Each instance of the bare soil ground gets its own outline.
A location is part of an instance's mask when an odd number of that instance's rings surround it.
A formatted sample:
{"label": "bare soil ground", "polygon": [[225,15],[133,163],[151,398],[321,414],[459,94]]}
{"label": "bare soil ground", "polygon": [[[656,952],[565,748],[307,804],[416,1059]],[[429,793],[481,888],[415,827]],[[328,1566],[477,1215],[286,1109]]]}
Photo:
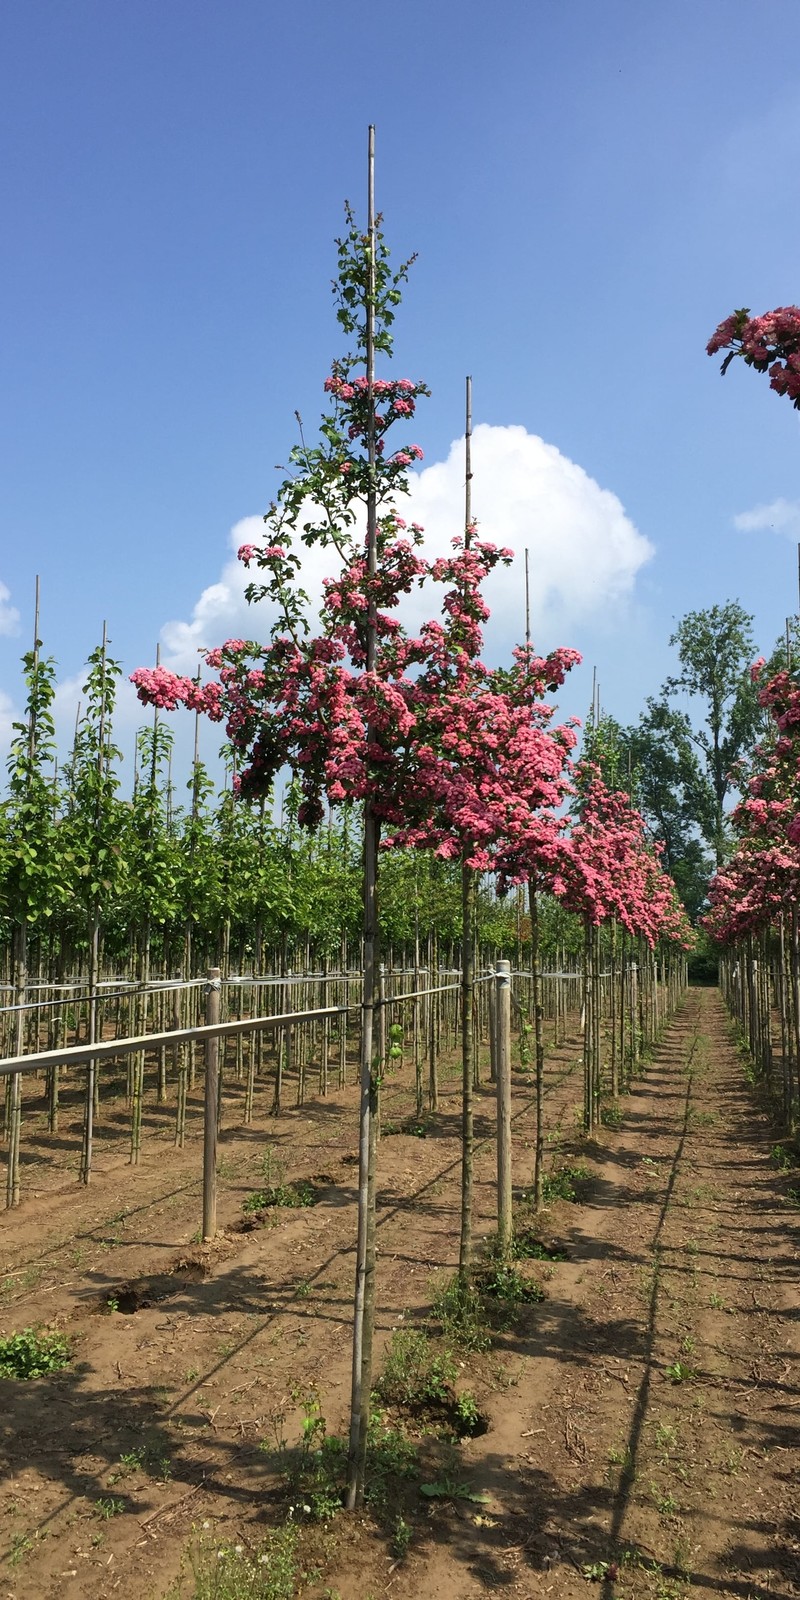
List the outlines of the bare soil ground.
{"label": "bare soil ground", "polygon": [[[300,1536],[298,1594],[360,1600],[383,1596],[467,1600],[490,1593],[571,1600],[596,1582],[607,1596],[672,1600],[689,1592],[782,1600],[800,1593],[797,1397],[797,1180],[769,1159],[775,1136],[747,1086],[716,991],[695,990],[622,1107],[622,1121],[589,1143],[576,1137],[581,1090],[578,1040],[549,1053],[548,1070],[549,1166],[585,1164],[575,1201],[555,1200],[540,1223],[542,1238],[562,1246],[567,1259],[522,1264],[540,1280],[546,1299],[523,1308],[483,1355],[466,1355],[456,1387],[473,1390],[488,1425],[481,1436],[446,1445],[417,1418],[411,1426],[420,1468],[379,1516],[340,1514]],[[64,1329],[74,1341],[74,1361],[62,1372],[27,1383],[0,1382],[0,1600],[76,1600],[80,1596],[162,1600],[184,1573],[183,1595],[194,1594],[186,1557],[200,1539],[209,1549],[253,1546],[287,1514],[279,1443],[297,1441],[308,1397],[318,1396],[330,1432],[342,1429],[347,1413],[355,1203],[356,1093],[347,1089],[272,1121],[225,1129],[221,1144],[220,1238],[209,1248],[193,1243],[200,1218],[200,1151],[196,1137],[180,1152],[151,1128],[136,1170],[110,1148],[89,1191],[79,1191],[72,1175],[2,1218],[0,1334],[39,1323]],[[456,1262],[459,1185],[457,1074],[454,1067],[425,1136],[388,1132],[380,1146],[378,1342],[422,1316]],[[252,1231],[242,1231],[243,1201],[261,1185],[267,1140],[285,1180],[311,1179],[319,1200],[312,1208],[277,1210]],[[476,1107],[477,1232],[493,1228],[493,1103],[488,1085]],[[534,1097],[525,1073],[514,1084],[515,1172],[521,1184],[529,1177]],[[412,1104],[405,1080],[386,1088],[384,1119],[398,1127]],[[426,1499],[419,1484],[438,1475],[446,1492]],[[396,1515],[408,1530],[407,1552],[397,1544]]]}

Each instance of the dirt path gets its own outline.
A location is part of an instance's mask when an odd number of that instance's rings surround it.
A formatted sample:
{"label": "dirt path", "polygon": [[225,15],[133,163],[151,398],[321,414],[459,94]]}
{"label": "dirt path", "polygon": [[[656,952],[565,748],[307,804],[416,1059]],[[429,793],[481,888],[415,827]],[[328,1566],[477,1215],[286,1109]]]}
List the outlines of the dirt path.
{"label": "dirt path", "polygon": [[[474,1480],[492,1496],[490,1513],[449,1524],[447,1545],[417,1569],[405,1593],[468,1598],[497,1589],[515,1597],[585,1595],[587,1576],[620,1595],[649,1595],[665,1600],[687,1593],[774,1597],[800,1593],[800,1486],[798,1482],[798,1210],[787,1202],[787,1184],[771,1162],[769,1125],[753,1109],[716,991],[694,991],[637,1093],[625,1103],[624,1124],[593,1163],[590,1196],[565,1231],[572,1259],[556,1269],[547,1300],[531,1317],[516,1387],[492,1407],[492,1429],[472,1445]],[[461,1580],[454,1578],[454,1561],[463,1563]]]}
{"label": "dirt path", "polygon": [[[558,1203],[546,1228],[568,1247],[569,1259],[545,1268],[547,1300],[527,1311],[469,1373],[490,1430],[460,1447],[459,1481],[486,1500],[419,1501],[404,1562],[368,1521],[339,1516],[323,1546],[324,1574],[302,1592],[358,1600],[385,1594],[460,1600],[497,1591],[518,1597],[584,1594],[592,1576],[610,1592],[672,1600],[693,1588],[745,1597],[788,1596],[800,1591],[796,1489],[790,1475],[796,1445],[797,1257],[787,1179],[771,1164],[768,1124],[754,1111],[715,991],[694,991],[616,1128],[604,1128],[598,1144],[570,1147],[580,1095],[575,1043],[554,1054],[548,1067],[551,1164],[566,1156],[590,1169],[577,1204]],[[108,1170],[95,1192],[37,1200],[3,1223],[6,1298],[1,1331],[54,1317],[78,1336],[76,1363],[63,1374],[27,1385],[0,1383],[0,1600],[128,1594],[130,1600],[160,1600],[177,1574],[193,1526],[221,1539],[256,1538],[275,1515],[268,1459],[258,1446],[297,1430],[301,1399],[316,1383],[330,1428],[340,1428],[346,1413],[355,1178],[353,1090],[271,1125],[285,1177],[315,1178],[321,1203],[276,1215],[275,1227],[241,1234],[241,1200],[259,1183],[265,1128],[229,1131],[223,1146],[222,1238],[212,1252],[190,1244],[197,1216],[196,1152],[172,1153],[166,1143],[139,1173]],[[458,1099],[453,1076],[426,1138],[387,1136],[381,1150],[380,1338],[430,1303],[432,1270],[452,1271],[458,1241]],[[521,1073],[515,1083],[515,1161],[519,1178],[528,1168],[532,1122],[530,1085]],[[487,1141],[476,1161],[479,1232],[492,1228],[493,1149]],[[398,1122],[408,1105],[400,1084],[387,1093],[386,1118]],[[488,1089],[478,1104],[478,1135],[492,1132],[492,1101]]]}

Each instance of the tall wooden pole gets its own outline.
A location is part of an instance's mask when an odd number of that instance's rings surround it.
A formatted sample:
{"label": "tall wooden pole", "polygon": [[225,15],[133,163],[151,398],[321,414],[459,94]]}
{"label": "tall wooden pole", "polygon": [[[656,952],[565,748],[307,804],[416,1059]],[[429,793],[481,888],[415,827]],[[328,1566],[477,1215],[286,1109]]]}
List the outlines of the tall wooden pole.
{"label": "tall wooden pole", "polygon": [[[214,1239],[216,1232],[216,1194],[219,1080],[219,1037],[212,1037],[205,1040],[204,1158],[203,1167],[203,1241]],[[216,1026],[220,1020],[221,972],[219,967],[212,967],[207,972],[205,1021],[207,1025]]]}
{"label": "tall wooden pole", "polygon": [[496,997],[497,1135],[498,1211],[498,1247],[501,1258],[506,1255],[511,1243],[513,1227],[512,1206],[511,1108],[511,968],[509,960],[499,960],[496,965],[495,981]]}
{"label": "tall wooden pole", "polygon": [[[99,973],[100,919],[99,904],[96,900],[92,910],[89,972],[88,1042],[96,1042],[98,1022],[97,997]],[[80,1180],[87,1186],[91,1181],[97,1062],[93,1059],[87,1064],[86,1095]],[[95,823],[99,826],[102,786],[105,768],[106,714],[106,689],[107,625],[104,620],[103,627],[101,659],[102,683],[97,756],[97,789],[95,807]]]}
{"label": "tall wooden pole", "polygon": [[[360,1088],[359,1177],[351,1400],[346,1503],[350,1510],[363,1504],[371,1380],[375,1298],[375,1184],[378,1075],[373,1057],[376,992],[379,957],[379,934],[377,892],[379,827],[370,793],[364,803],[363,936],[364,949]],[[374,583],[377,575],[377,520],[375,395],[375,340],[376,234],[374,169],[375,157],[375,129],[370,125],[368,143],[368,276],[365,311],[368,420],[367,566],[369,591],[366,625],[365,671],[373,672],[376,664],[377,614]],[[373,741],[374,731],[370,724],[365,731],[368,745]]]}
{"label": "tall wooden pole", "polygon": [[[462,976],[461,999],[462,1061],[462,1135],[461,1220],[459,1262],[459,1277],[462,1284],[468,1282],[471,1271],[474,1137],[473,1128],[474,1036],[473,1028],[476,874],[466,863],[462,861]],[[471,451],[472,429],[472,378],[466,377],[465,454],[465,548],[469,549],[472,539],[472,466]]]}

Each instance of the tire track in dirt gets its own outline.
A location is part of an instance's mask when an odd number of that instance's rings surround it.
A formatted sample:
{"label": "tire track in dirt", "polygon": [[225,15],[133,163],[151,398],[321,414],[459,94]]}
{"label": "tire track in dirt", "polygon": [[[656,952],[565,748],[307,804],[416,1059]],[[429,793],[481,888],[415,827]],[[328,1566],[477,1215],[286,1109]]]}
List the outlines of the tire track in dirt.
{"label": "tire track in dirt", "polygon": [[470,1446],[474,1483],[492,1499],[488,1515],[435,1515],[431,1536],[438,1547],[418,1563],[408,1592],[461,1600],[499,1590],[515,1596],[583,1597],[592,1578],[609,1594],[669,1600],[694,1592],[786,1600],[800,1590],[798,1503],[792,1469],[797,1463],[797,1229],[780,1180],[770,1162],[770,1126],[751,1104],[717,992],[694,991],[625,1106],[623,1127],[602,1137],[606,1150],[589,1146],[594,1174],[589,1199],[566,1232],[572,1260],[556,1269],[548,1301],[532,1313],[520,1349],[520,1374],[512,1394],[490,1405],[491,1431]]}

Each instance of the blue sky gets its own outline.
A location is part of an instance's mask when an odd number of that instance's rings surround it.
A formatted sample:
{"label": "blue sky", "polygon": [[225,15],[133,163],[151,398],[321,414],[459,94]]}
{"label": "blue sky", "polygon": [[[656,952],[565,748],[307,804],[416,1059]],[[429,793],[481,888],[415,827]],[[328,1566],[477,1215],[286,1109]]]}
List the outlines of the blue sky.
{"label": "blue sky", "polygon": [[[797,605],[795,539],[800,538],[800,415],[737,363],[723,381],[703,348],[717,321],[742,303],[758,311],[799,300],[800,12],[795,0],[602,0],[509,0],[498,5],[412,0],[399,9],[325,0],[139,0],[125,7],[102,0],[8,0],[0,12],[0,184],[6,246],[0,266],[2,369],[0,439],[0,724],[20,702],[19,656],[31,633],[34,574],[42,574],[42,639],[59,666],[66,727],[84,662],[106,621],[126,671],[154,660],[156,640],[175,662],[241,628],[241,599],[231,567],[231,528],[266,509],[293,438],[296,406],[309,425],[320,411],[322,381],[339,344],[328,290],[345,196],[363,209],[366,124],[376,122],[379,200],[396,256],[419,252],[398,326],[396,372],[426,379],[434,394],[417,412],[426,469],[418,497],[442,539],[448,515],[457,522],[464,374],[474,375],[476,423],[484,424],[473,502],[486,531],[530,546],[536,643],[581,648],[588,667],[562,695],[562,710],[583,715],[595,664],[606,709],[631,721],[670,668],[669,633],[684,612],[735,596],[756,615],[759,646],[767,648]],[[487,653],[499,658],[523,625],[520,572],[501,595]],[[784,500],[781,528],[736,528],[734,519]]]}

